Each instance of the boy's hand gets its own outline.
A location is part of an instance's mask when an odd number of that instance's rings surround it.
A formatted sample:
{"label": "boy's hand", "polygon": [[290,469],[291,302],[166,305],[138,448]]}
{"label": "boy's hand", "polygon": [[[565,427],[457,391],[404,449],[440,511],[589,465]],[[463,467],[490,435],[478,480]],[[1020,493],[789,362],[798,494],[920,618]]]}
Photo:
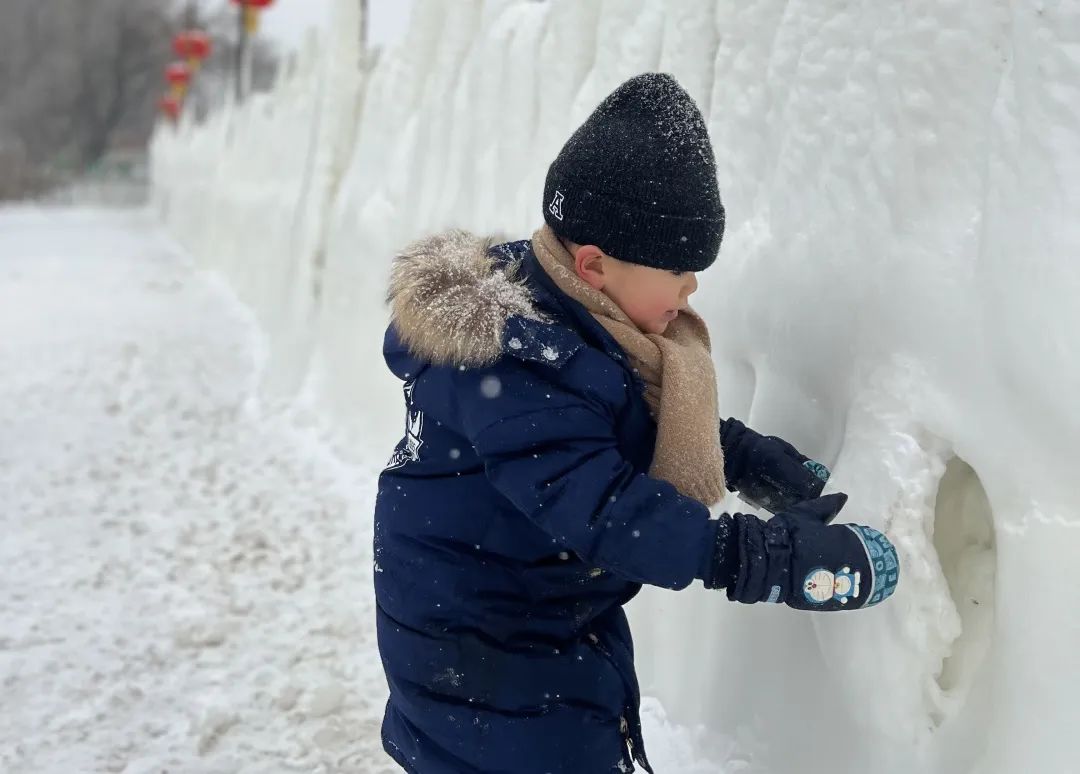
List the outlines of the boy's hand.
{"label": "boy's hand", "polygon": [[892,594],[899,579],[899,563],[895,548],[882,533],[869,527],[853,524],[827,525],[807,518],[785,513],[774,517],[771,522],[780,520],[787,530],[790,541],[790,589],[785,589],[782,601],[794,608],[803,610],[830,611],[868,607],[879,603]]}
{"label": "boy's hand", "polygon": [[762,436],[734,418],[721,421],[720,430],[721,442],[725,463],[725,475],[729,488],[738,491],[742,499],[752,505],[776,513],[790,508],[800,502],[813,499],[820,495],[830,475],[828,468],[802,454],[789,443],[776,436]]}
{"label": "boy's hand", "polygon": [[800,610],[822,611],[851,610],[878,604],[893,593],[899,578],[899,562],[895,548],[883,534],[869,527],[853,524],[828,525],[846,499],[846,495],[837,494],[804,503],[765,522],[751,515],[739,514],[721,517],[713,563],[704,576],[708,587],[727,587],[729,599],[746,603],[781,602]]}

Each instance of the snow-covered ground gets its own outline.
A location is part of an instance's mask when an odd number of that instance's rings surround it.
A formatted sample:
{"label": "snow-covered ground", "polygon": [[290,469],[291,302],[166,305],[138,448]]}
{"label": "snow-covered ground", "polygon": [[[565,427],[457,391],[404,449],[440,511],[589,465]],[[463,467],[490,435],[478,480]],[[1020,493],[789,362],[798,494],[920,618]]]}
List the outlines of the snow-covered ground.
{"label": "snow-covered ground", "polygon": [[[375,479],[387,449],[349,447],[347,462],[336,437],[299,403],[271,407],[256,396],[265,345],[249,312],[215,274],[200,270],[140,212],[14,209],[0,213],[0,617],[0,771],[36,774],[121,771],[126,774],[363,773],[398,771],[381,749],[378,730],[386,692],[375,644],[370,539]],[[669,724],[658,701],[645,701],[646,736],[660,773],[716,774],[718,767],[701,760],[702,735]]]}

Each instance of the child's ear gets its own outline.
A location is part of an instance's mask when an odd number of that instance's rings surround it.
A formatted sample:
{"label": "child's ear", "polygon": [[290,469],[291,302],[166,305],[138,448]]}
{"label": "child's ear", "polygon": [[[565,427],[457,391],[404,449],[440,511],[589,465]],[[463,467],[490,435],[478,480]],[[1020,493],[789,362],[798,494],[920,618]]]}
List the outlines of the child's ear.
{"label": "child's ear", "polygon": [[595,289],[602,290],[605,284],[606,278],[603,261],[604,253],[596,245],[583,245],[577,247],[575,258],[575,266],[577,274]]}

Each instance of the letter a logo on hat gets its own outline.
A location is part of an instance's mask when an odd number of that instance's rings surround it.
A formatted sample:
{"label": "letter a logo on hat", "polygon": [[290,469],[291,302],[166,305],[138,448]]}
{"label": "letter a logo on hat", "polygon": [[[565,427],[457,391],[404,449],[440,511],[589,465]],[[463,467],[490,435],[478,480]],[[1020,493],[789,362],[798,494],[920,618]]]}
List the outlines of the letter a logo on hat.
{"label": "letter a logo on hat", "polygon": [[549,210],[556,219],[563,221],[562,204],[564,200],[564,196],[561,192],[556,190],[554,199],[549,206]]}

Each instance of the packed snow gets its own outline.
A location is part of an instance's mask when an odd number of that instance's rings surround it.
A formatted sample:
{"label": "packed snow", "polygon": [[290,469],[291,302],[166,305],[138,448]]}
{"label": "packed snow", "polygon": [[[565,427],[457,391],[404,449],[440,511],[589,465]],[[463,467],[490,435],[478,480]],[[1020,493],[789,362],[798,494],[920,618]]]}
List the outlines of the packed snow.
{"label": "packed snow", "polygon": [[[41,773],[108,772],[135,774],[335,773],[384,774],[400,770],[382,750],[379,731],[387,691],[375,642],[371,521],[376,480],[387,450],[353,443],[346,458],[342,438],[303,402],[269,403],[256,390],[266,356],[265,341],[249,312],[215,273],[198,269],[144,212],[22,209],[0,210],[0,526],[0,686],[0,771]],[[719,767],[700,757],[702,733],[671,724],[655,698],[642,707],[647,732],[659,770],[714,774]]]}

